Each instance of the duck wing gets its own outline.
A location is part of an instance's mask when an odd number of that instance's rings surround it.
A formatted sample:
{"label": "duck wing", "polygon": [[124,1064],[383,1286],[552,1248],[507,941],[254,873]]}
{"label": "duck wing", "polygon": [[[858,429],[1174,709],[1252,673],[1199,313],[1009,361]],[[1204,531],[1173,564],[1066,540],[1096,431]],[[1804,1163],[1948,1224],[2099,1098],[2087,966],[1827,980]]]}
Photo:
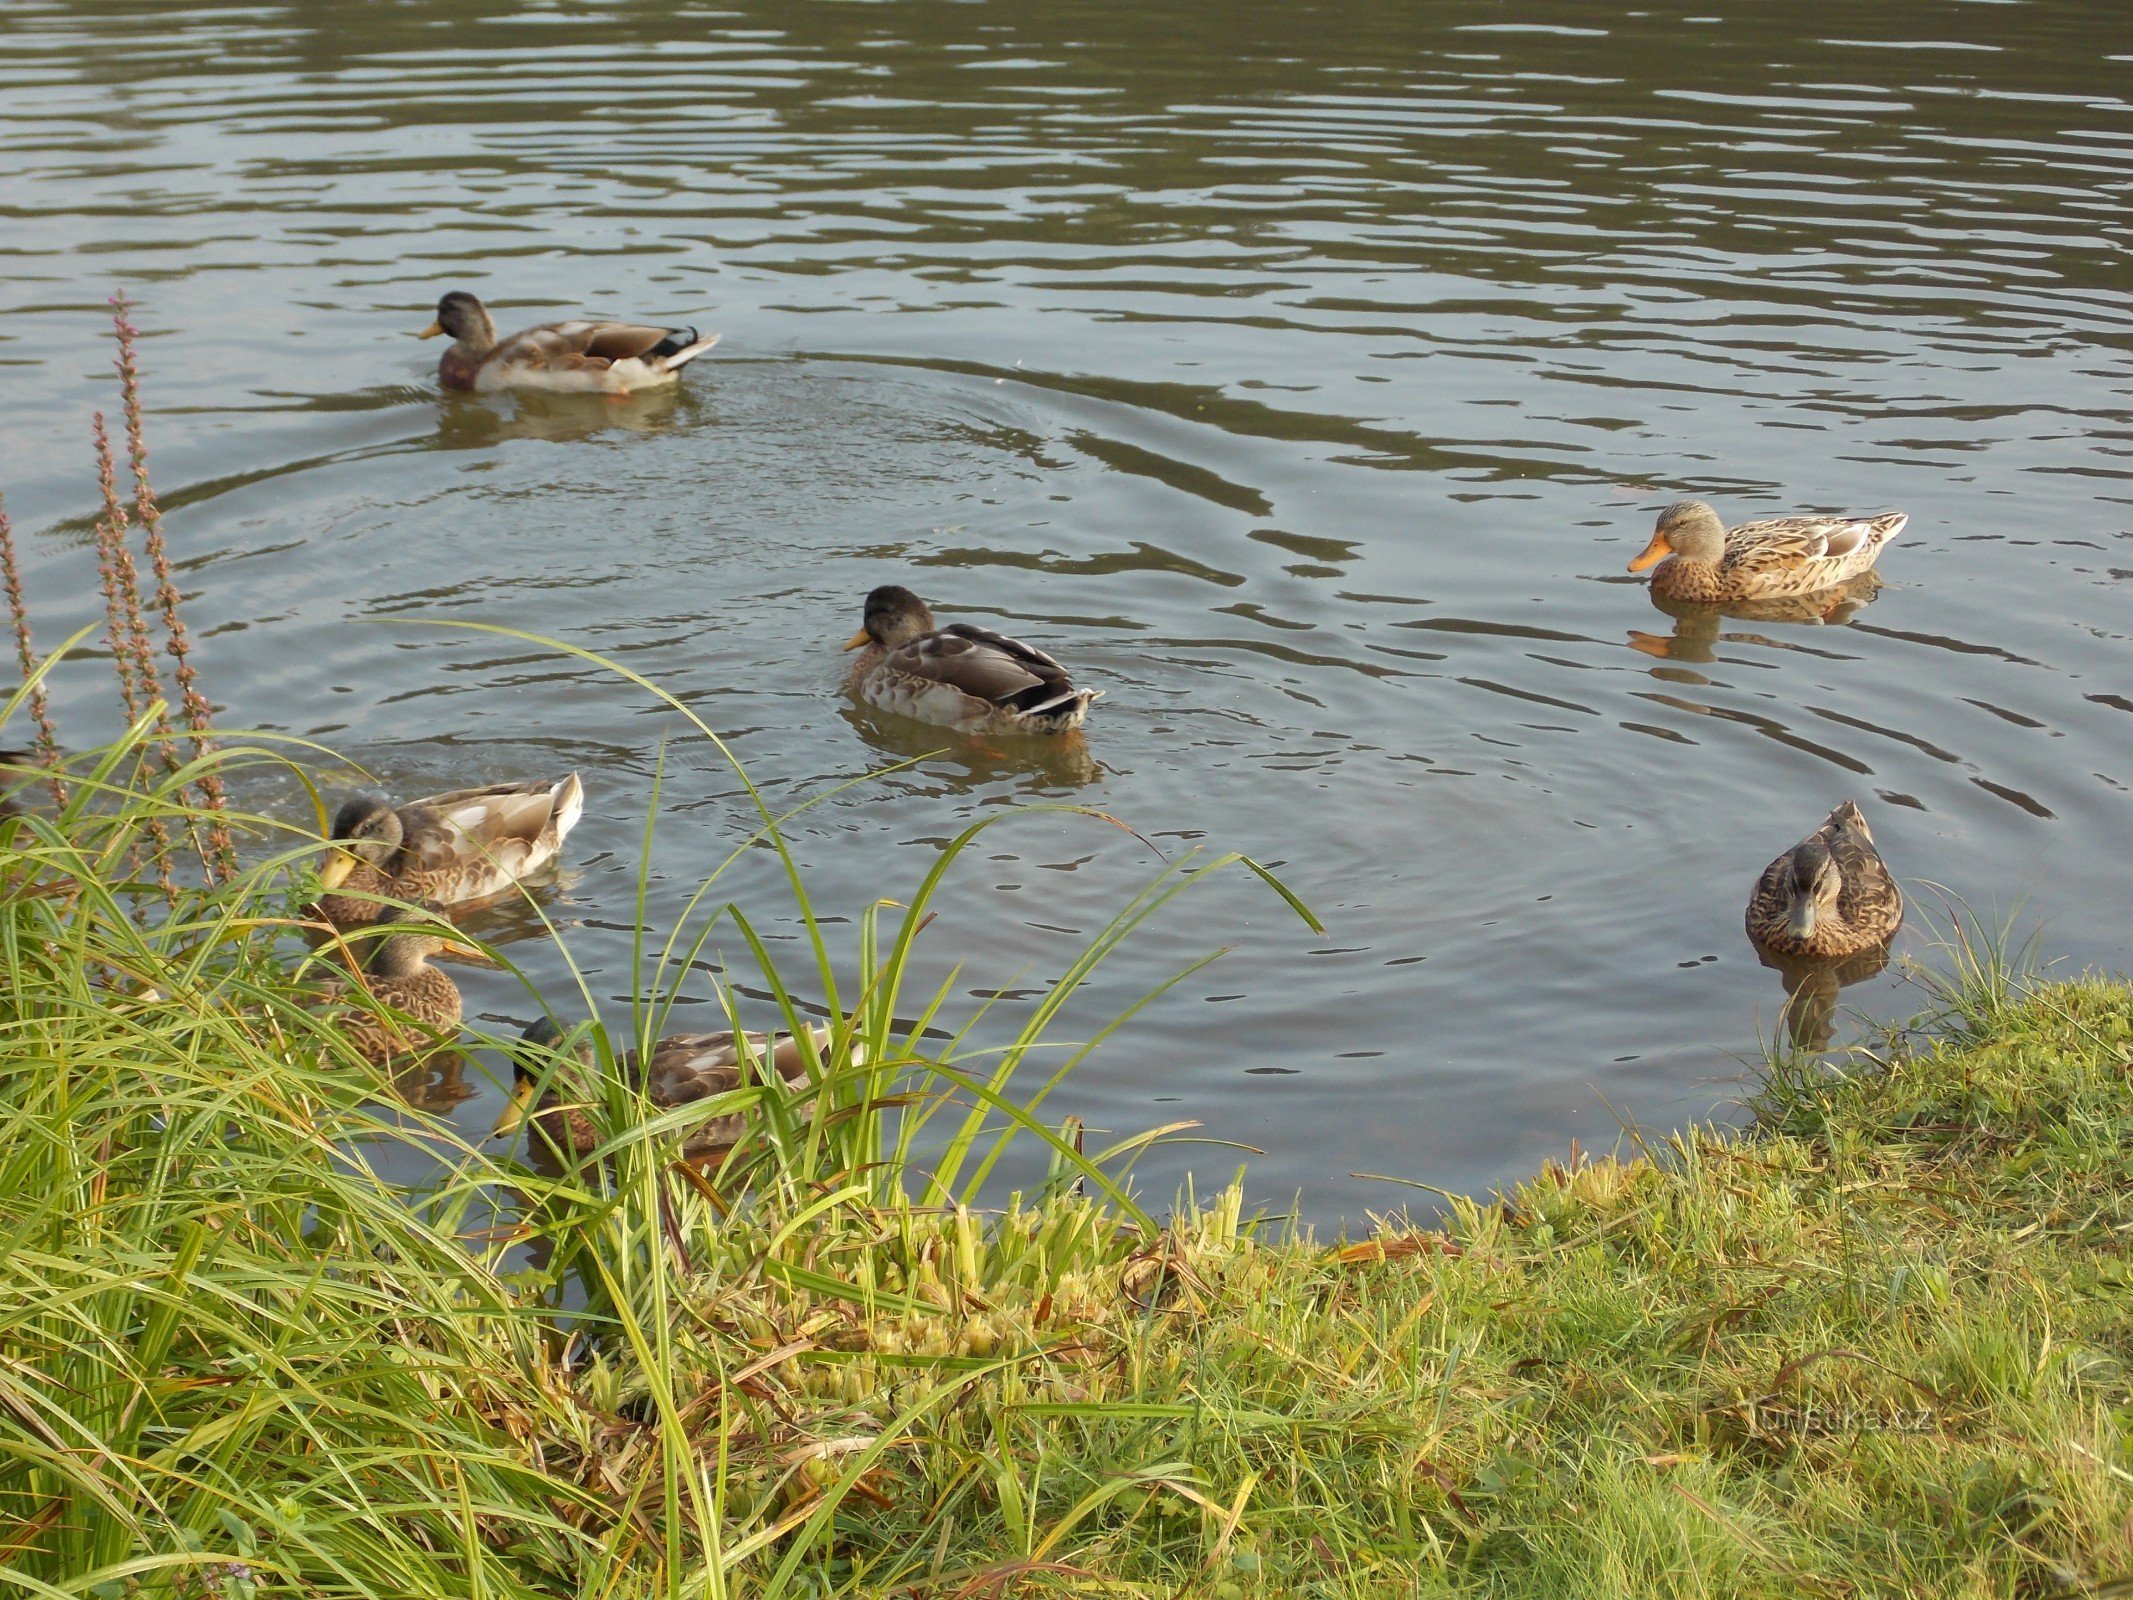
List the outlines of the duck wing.
{"label": "duck wing", "polygon": [[1067,670],[1045,651],[993,631],[968,624],[956,624],[908,642],[888,654],[883,663],[890,671],[950,686],[975,699],[1025,714],[1035,714],[1062,708],[1087,694],[1073,684]]}
{"label": "duck wing", "polygon": [[595,321],[569,321],[530,328],[501,341],[485,360],[488,365],[532,367],[550,371],[601,370],[626,361],[651,361],[676,354],[699,342],[694,329]]}
{"label": "duck wing", "polygon": [[554,856],[582,813],[583,797],[579,777],[574,773],[561,780],[541,780],[458,790],[417,800],[400,809],[404,837],[395,876],[476,867],[514,879],[532,873]]}
{"label": "duck wing", "polygon": [[1835,810],[1817,833],[1837,865],[1840,878],[1838,912],[1848,924],[1865,925],[1884,919],[1891,934],[1901,920],[1902,895],[1875,844],[1862,812],[1849,800]]}
{"label": "duck wing", "polygon": [[1765,519],[1740,524],[1726,533],[1721,568],[1742,577],[1824,567],[1832,584],[1870,564],[1881,546],[1898,534],[1909,519],[1899,511],[1871,518],[1805,515]]}
{"label": "duck wing", "polygon": [[[653,1046],[649,1068],[642,1079],[646,1093],[658,1107],[669,1108],[734,1090],[743,1084],[742,1053],[731,1031],[711,1033],[666,1035]],[[809,1082],[807,1055],[792,1034],[745,1034],[751,1077],[768,1063],[788,1088],[802,1088]],[[828,1043],[828,1028],[818,1027],[813,1031],[817,1058]],[[637,1073],[637,1059],[634,1051],[627,1059],[627,1071]]]}

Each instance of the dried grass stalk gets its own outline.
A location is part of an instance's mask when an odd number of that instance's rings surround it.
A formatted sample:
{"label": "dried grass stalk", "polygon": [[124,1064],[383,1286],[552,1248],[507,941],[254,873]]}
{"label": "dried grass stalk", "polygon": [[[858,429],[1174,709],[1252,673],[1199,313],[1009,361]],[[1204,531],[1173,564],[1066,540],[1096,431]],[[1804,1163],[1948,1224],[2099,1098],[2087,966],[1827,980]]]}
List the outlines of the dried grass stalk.
{"label": "dried grass stalk", "polygon": [[[174,659],[174,674],[195,758],[206,755],[212,732],[212,708],[199,688],[197,671],[191,663],[189,637],[180,613],[180,601],[161,528],[160,513],[150,481],[136,351],[138,330],[130,320],[130,302],[122,291],[111,298],[118,353],[116,364],[120,379],[134,485],[134,516],[140,525],[156,582],[156,598],[165,628],[167,653]],[[220,776],[209,769],[200,780],[201,804],[217,819],[210,828],[203,858],[213,879],[226,883],[236,871],[235,846],[223,817],[228,807]]]}
{"label": "dried grass stalk", "polygon": [[35,749],[41,762],[55,771],[50,783],[55,806],[65,806],[65,789],[57,770],[58,744],[50,713],[48,697],[41,681],[35,682],[38,665],[12,533],[4,502],[0,502],[0,586],[4,586],[17,646],[17,655],[23,682],[31,685],[28,702],[37,730]]}
{"label": "dried grass stalk", "polygon": [[[92,424],[104,510],[95,527],[100,572],[107,610],[107,628],[129,727],[154,708],[153,748],[168,771],[174,760],[174,741],[141,607],[137,566],[124,538],[129,516],[117,492],[113,452],[103,412],[94,413]],[[149,808],[145,815],[159,881],[173,903],[177,892],[170,871],[170,837],[159,808]]]}

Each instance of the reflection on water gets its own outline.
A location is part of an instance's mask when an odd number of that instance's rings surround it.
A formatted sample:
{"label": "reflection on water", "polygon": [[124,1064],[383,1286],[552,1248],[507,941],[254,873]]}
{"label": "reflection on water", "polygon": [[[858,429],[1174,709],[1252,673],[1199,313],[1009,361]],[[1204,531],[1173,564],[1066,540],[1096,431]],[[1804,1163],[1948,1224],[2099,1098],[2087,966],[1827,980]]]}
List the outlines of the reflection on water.
{"label": "reflection on water", "polygon": [[1002,785],[1009,791],[1041,798],[1047,791],[1079,788],[1096,782],[1101,772],[1082,729],[1056,735],[966,735],[886,712],[856,700],[840,708],[839,714],[870,748],[896,762],[921,762],[930,773],[951,772],[958,790],[980,785]]}
{"label": "reflection on water", "polygon": [[1795,1050],[1817,1054],[1829,1049],[1835,1037],[1840,991],[1880,976],[1888,965],[1891,946],[1885,944],[1842,959],[1828,960],[1783,957],[1759,948],[1756,953],[1764,966],[1778,971],[1786,998],[1781,1013],[1788,1041]]}
{"label": "reflection on water", "polygon": [[1630,648],[1656,658],[1689,663],[1708,663],[1715,660],[1716,645],[1726,642],[1778,649],[1789,647],[1784,637],[1740,631],[1721,632],[1725,620],[1805,626],[1837,627],[1851,623],[1887,582],[1872,569],[1842,587],[1820,594],[1737,602],[1724,607],[1687,604],[1646,591],[1651,605],[1674,620],[1671,634],[1663,636],[1635,629],[1629,631]]}
{"label": "reflection on water", "polygon": [[[482,914],[542,992],[627,1003],[639,878],[656,931],[758,824],[748,792],[667,705],[579,659],[437,623],[469,619],[566,639],[660,683],[714,727],[782,812],[885,760],[926,759],[799,813],[789,843],[835,935],[876,895],[906,893],[962,827],[1004,817],[953,875],[922,948],[957,1002],[1044,986],[1155,866],[1137,839],[1032,801],[1099,809],[1163,848],[1203,840],[1275,864],[1332,930],[1315,942],[1244,882],[1205,889],[1091,988],[1068,1035],[1082,1038],[1196,955],[1232,948],[1141,1012],[1054,1097],[1059,1113],[1120,1134],[1181,1116],[1247,1146],[1259,1192],[1330,1218],[1382,1200],[1355,1170],[1483,1190],[1627,1116],[1663,1127],[1731,1100],[1769,991],[1739,945],[1738,891],[1801,818],[1856,793],[1893,861],[1982,905],[2035,904],[2073,964],[2126,965],[2127,586],[2133,579],[2132,63],[2078,5],[1894,2],[1826,22],[1801,9],[1443,3],[1245,4],[557,6],[542,0],[404,0],[392,6],[136,7],[16,0],[0,19],[0,360],[9,407],[0,471],[48,638],[97,624],[87,414],[110,405],[102,296],[135,294],[159,487],[218,716],[331,745],[404,795],[582,769],[589,803],[549,906],[576,969],[522,906]],[[966,745],[849,710],[837,647],[879,582],[952,598],[956,616],[1069,646],[1076,679],[1106,690],[1081,743],[1037,752]],[[1871,504],[1910,512],[1879,592],[1812,615],[1654,617],[1622,572],[1662,504],[1689,493],[1745,516]],[[522,324],[583,313],[690,323],[725,337],[667,393],[441,400],[430,350],[405,336],[462,285]],[[780,954],[806,946],[776,861],[744,849],[718,884]],[[90,661],[54,685],[70,743],[103,731],[105,675]],[[510,972],[467,971],[468,1014],[525,1018],[537,1008]],[[1183,1145],[1141,1163],[1152,1196],[1231,1167]],[[454,1123],[486,1129],[497,1091],[478,1070]],[[294,817],[307,802],[265,778],[244,799]],[[1872,1013],[1903,1005],[1885,974],[1846,996]],[[628,59],[628,94],[583,64]]]}
{"label": "reflection on water", "polygon": [[536,440],[564,444],[614,432],[647,433],[703,417],[708,408],[700,400],[692,403],[680,388],[667,386],[623,396],[548,393],[531,391],[479,396],[446,395],[437,400],[438,422],[435,447],[447,450],[482,450],[510,440]]}

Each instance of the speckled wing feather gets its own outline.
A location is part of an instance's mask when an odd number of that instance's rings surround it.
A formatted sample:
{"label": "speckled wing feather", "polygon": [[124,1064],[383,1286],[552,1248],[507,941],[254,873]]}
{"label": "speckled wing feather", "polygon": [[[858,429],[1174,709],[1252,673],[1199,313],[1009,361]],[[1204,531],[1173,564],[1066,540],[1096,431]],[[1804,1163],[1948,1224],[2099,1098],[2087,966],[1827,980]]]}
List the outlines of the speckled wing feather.
{"label": "speckled wing feather", "polygon": [[1042,713],[1071,703],[1078,693],[1065,668],[1048,654],[1028,644],[971,624],[956,624],[910,642],[889,653],[884,664],[888,670],[946,685],[976,699],[1027,714]]}
{"label": "speckled wing feather", "polygon": [[1727,532],[1720,569],[1737,580],[1751,580],[1758,575],[1792,573],[1822,568],[1828,585],[1839,582],[1870,564],[1873,554],[1905,525],[1908,516],[1898,512],[1865,519],[1807,515],[1758,520],[1741,524]]}
{"label": "speckled wing feather", "polygon": [[543,780],[454,791],[417,800],[402,808],[403,842],[399,856],[387,869],[394,878],[422,879],[457,871],[470,879],[463,893],[477,892],[472,880],[493,881],[499,886],[539,870],[560,846],[562,836],[575,821],[580,792],[573,779],[559,783]]}
{"label": "speckled wing feather", "polygon": [[1847,801],[1835,810],[1818,833],[1840,871],[1839,914],[1849,926],[1868,926],[1884,919],[1891,934],[1902,918],[1902,896],[1874,843],[1866,821],[1854,803]]}

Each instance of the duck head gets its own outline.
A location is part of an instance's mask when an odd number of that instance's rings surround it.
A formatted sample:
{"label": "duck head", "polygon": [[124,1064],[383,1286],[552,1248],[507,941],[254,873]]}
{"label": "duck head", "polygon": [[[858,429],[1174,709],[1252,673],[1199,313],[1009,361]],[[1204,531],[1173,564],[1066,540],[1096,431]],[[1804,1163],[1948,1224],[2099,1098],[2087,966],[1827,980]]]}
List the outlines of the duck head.
{"label": "duck head", "polygon": [[925,602],[907,588],[885,584],[871,591],[865,601],[862,628],[843,646],[847,650],[862,649],[871,644],[887,650],[936,631],[936,623]]}
{"label": "duck head", "polygon": [[335,846],[318,868],[321,887],[328,892],[338,888],[359,863],[382,869],[403,841],[403,827],[399,816],[388,797],[378,792],[364,792],[345,801],[336,814],[330,836]]}
{"label": "duck head", "polygon": [[1721,559],[1724,547],[1724,526],[1714,509],[1706,503],[1692,499],[1677,502],[1662,511],[1649,544],[1628,566],[1631,572],[1642,572],[1670,555],[1677,555],[1686,560],[1714,565]]}
{"label": "duck head", "polygon": [[1809,839],[1792,852],[1787,888],[1787,932],[1792,938],[1804,941],[1813,937],[1818,927],[1835,918],[1842,877],[1830,852],[1818,839]]}
{"label": "duck head", "polygon": [[479,299],[465,291],[452,291],[439,298],[435,321],[414,336],[423,339],[444,335],[450,335],[459,347],[477,355],[492,349],[498,343],[495,325]]}

